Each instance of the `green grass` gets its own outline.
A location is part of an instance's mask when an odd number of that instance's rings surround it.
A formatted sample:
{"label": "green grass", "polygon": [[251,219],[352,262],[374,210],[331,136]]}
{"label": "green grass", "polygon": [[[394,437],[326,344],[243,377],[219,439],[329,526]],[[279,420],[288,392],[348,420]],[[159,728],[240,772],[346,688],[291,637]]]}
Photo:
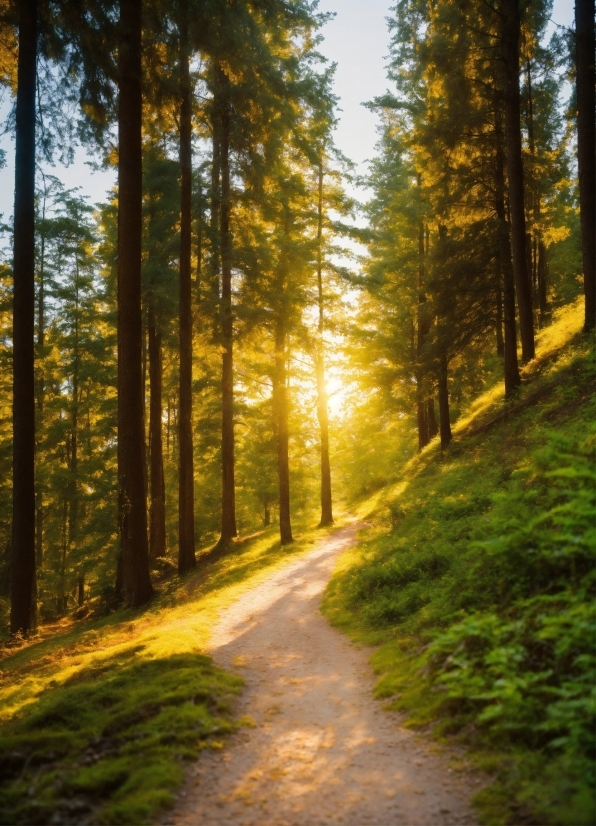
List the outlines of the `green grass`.
{"label": "green grass", "polygon": [[324,610],[330,620],[357,640],[379,646],[372,659],[379,678],[375,691],[392,706],[409,712],[411,725],[432,725],[438,738],[455,737],[467,744],[478,763],[491,771],[494,782],[475,799],[483,823],[592,824],[595,820],[594,784],[595,658],[594,564],[596,517],[594,347],[579,332],[581,318],[577,306],[563,311],[554,325],[541,333],[537,359],[525,369],[524,384],[514,400],[503,402],[501,387],[488,389],[454,428],[454,442],[444,454],[433,443],[405,467],[402,479],[359,506],[370,522],[359,546],[343,557],[325,595]]}
{"label": "green grass", "polygon": [[235,719],[232,700],[241,689],[241,679],[218,669],[205,654],[211,629],[224,607],[292,557],[306,552],[325,531],[308,530],[305,523],[295,525],[296,543],[281,548],[275,526],[236,544],[226,556],[201,561],[196,571],[182,579],[176,576],[161,585],[161,592],[145,611],[122,610],[96,621],[66,621],[41,628],[39,636],[14,649],[4,648],[0,672],[0,823],[12,824],[50,822],[142,823],[173,801],[173,793],[183,780],[187,761],[196,759],[204,748],[223,748],[227,734],[249,721]]}

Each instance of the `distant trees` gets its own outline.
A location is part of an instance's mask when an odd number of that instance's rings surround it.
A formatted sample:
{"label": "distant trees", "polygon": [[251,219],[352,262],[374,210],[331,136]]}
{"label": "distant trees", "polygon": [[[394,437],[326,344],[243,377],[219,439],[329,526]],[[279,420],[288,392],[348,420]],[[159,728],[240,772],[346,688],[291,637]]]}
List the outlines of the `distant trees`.
{"label": "distant trees", "polygon": [[548,283],[548,254],[552,239],[565,233],[556,201],[565,190],[570,199],[568,138],[557,114],[559,79],[553,73],[555,46],[542,46],[547,17],[545,7],[539,3],[523,13],[517,3],[507,0],[495,7],[472,3],[423,5],[401,0],[391,23],[394,92],[372,102],[383,122],[379,159],[373,165],[372,178],[375,194],[369,208],[372,233],[366,288],[386,313],[373,337],[381,358],[392,366],[385,376],[397,401],[416,420],[420,447],[425,447],[433,431],[433,408],[426,405],[438,394],[441,444],[445,449],[451,438],[450,390],[454,382],[449,373],[467,374],[466,362],[487,350],[492,336],[502,364],[507,396],[520,384],[516,327],[520,332],[522,363],[535,357],[535,321],[545,322],[549,303],[557,299]]}
{"label": "distant trees", "polygon": [[[15,391],[15,490],[11,572],[14,631],[28,632],[34,625],[36,564],[40,582],[39,603],[44,617],[63,614],[73,602],[82,607],[90,594],[109,602],[113,579],[117,596],[135,607],[152,598],[151,567],[175,550],[181,575],[195,565],[195,536],[213,536],[220,510],[220,546],[225,549],[238,533],[238,506],[243,525],[273,521],[272,506],[279,502],[282,541],[291,541],[290,482],[295,479],[298,508],[306,504],[303,469],[312,449],[292,448],[295,423],[319,417],[322,525],[332,521],[328,421],[324,368],[326,240],[336,232],[326,214],[322,159],[332,152],[333,98],[330,93],[331,71],[319,68],[315,33],[322,20],[306,3],[234,3],[212,7],[185,0],[166,8],[155,0],[111,0],[102,4],[43,8],[43,78],[37,89],[39,113],[52,112],[53,124],[36,151],[72,153],[73,124],[62,124],[60,107],[44,96],[59,81],[66,99],[80,104],[79,135],[118,167],[118,193],[94,216],[76,191],[64,191],[57,179],[45,178],[34,223],[36,5],[20,3],[17,121],[17,206],[15,216],[15,384],[31,385],[29,394]],[[310,382],[317,385],[317,401],[305,412],[291,402],[294,357],[312,359]],[[15,83],[8,60],[1,66],[6,82]],[[241,460],[240,500],[235,466]],[[241,378],[235,374],[235,352],[240,360]],[[300,470],[291,470],[298,449]],[[221,497],[212,475],[221,478]],[[255,305],[243,300],[258,295]]]}
{"label": "distant trees", "polygon": [[[14,239],[14,335],[7,331],[10,264],[0,270],[0,383],[14,370],[14,441],[0,414],[0,465],[8,475],[13,451],[13,522],[8,486],[0,484],[0,534],[10,546],[12,631],[26,633],[34,627],[36,601],[44,616],[58,615],[93,598],[109,605],[117,594],[135,607],[152,599],[151,570],[173,556],[182,575],[196,564],[195,542],[213,540],[225,552],[241,531],[278,519],[281,543],[293,542],[296,512],[319,500],[321,526],[332,524],[336,478],[333,463],[338,444],[351,444],[350,478],[362,475],[362,491],[391,470],[370,465],[375,452],[366,399],[388,438],[396,438],[395,421],[408,421],[422,450],[436,435],[446,449],[461,402],[495,369],[502,371],[507,397],[521,384],[519,364],[533,359],[535,327],[546,323],[561,294],[574,295],[574,270],[559,250],[573,260],[577,217],[568,130],[560,112],[559,42],[544,43],[548,8],[540,1],[524,10],[510,0],[489,4],[398,0],[391,25],[391,92],[369,104],[381,115],[379,153],[370,168],[367,229],[345,226],[354,206],[342,188],[349,166],[333,146],[336,100],[331,92],[333,72],[317,55],[317,32],[324,19],[308,3],[277,0],[207,4],[191,1],[126,0],[38,6],[32,1],[18,4],[19,19],[0,19],[7,35],[0,45],[0,79],[16,91],[17,158]],[[593,61],[593,7],[578,0],[576,18],[579,183],[587,330],[593,326]],[[37,133],[37,158],[71,154],[75,133],[118,170],[118,190],[95,213],[75,191],[46,175],[35,202],[36,109],[45,127]],[[326,382],[338,358],[362,379],[355,432],[336,433]],[[360,275],[350,271],[344,236],[369,243]],[[61,101],[79,105],[79,116],[66,116]],[[18,21],[18,73],[11,55]]]}

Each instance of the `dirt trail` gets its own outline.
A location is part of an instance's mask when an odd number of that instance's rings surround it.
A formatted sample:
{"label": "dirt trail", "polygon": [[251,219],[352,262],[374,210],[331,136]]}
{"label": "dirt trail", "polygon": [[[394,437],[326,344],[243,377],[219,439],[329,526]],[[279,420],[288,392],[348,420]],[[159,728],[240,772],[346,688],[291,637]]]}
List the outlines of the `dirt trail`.
{"label": "dirt trail", "polygon": [[164,823],[213,826],[314,826],[321,824],[400,826],[467,824],[476,823],[468,806],[469,784],[447,768],[446,760],[430,753],[430,743],[402,726],[398,715],[385,711],[372,697],[374,679],[368,661],[370,651],[356,649],[342,633],[330,627],[318,610],[321,595],[332,572],[337,555],[355,542],[356,525],[350,525],[321,540],[308,555],[292,562],[238,600],[225,614],[213,634],[210,649],[217,664],[241,673],[247,682],[238,710],[254,719],[255,728],[242,730],[222,752],[205,752],[192,771],[174,809],[164,818]]}

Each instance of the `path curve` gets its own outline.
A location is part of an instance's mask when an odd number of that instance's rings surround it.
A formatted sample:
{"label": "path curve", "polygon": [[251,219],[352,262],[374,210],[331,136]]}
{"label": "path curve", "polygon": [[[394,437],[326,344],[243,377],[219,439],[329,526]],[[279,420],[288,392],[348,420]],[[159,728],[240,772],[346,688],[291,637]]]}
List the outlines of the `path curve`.
{"label": "path curve", "polygon": [[255,728],[242,730],[222,752],[204,752],[190,773],[174,807],[162,822],[186,826],[317,826],[321,824],[404,826],[471,824],[476,822],[467,803],[470,789],[465,780],[448,769],[445,759],[430,753],[431,743],[404,728],[399,715],[385,710],[373,698],[374,677],[368,661],[370,652],[354,647],[344,635],[330,626],[319,611],[320,597],[332,573],[337,555],[355,543],[358,525],[353,523],[320,540],[309,554],[291,562],[246,594],[227,610],[213,633],[210,648],[216,664],[241,673],[247,683],[238,710],[254,719]]}

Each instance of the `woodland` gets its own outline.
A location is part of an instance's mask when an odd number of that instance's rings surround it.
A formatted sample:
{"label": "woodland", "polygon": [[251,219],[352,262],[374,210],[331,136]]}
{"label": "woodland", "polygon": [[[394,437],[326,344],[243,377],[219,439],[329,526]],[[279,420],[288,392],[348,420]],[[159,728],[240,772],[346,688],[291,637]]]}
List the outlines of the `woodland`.
{"label": "woodland", "polygon": [[[0,697],[0,823],[141,823],[170,802],[185,761],[238,725],[229,703],[241,684],[202,654],[219,593],[294,553],[353,513],[369,521],[361,542],[339,565],[324,597],[324,614],[354,640],[376,646],[377,693],[443,738],[459,739],[493,780],[476,801],[482,823],[594,823],[596,624],[594,600],[596,538],[594,384],[596,174],[593,0],[576,0],[574,28],[550,26],[550,0],[396,0],[388,18],[388,92],[365,103],[378,119],[378,146],[364,179],[333,142],[340,107],[319,32],[329,17],[307,0],[0,0],[0,81],[13,105],[4,127],[15,140],[15,196],[0,262]],[[47,169],[71,161],[81,145],[99,166],[117,169],[117,187],[98,205]],[[167,645],[152,634],[189,604],[202,615],[185,629],[169,626]],[[133,732],[93,764],[80,760],[119,731]]]}

